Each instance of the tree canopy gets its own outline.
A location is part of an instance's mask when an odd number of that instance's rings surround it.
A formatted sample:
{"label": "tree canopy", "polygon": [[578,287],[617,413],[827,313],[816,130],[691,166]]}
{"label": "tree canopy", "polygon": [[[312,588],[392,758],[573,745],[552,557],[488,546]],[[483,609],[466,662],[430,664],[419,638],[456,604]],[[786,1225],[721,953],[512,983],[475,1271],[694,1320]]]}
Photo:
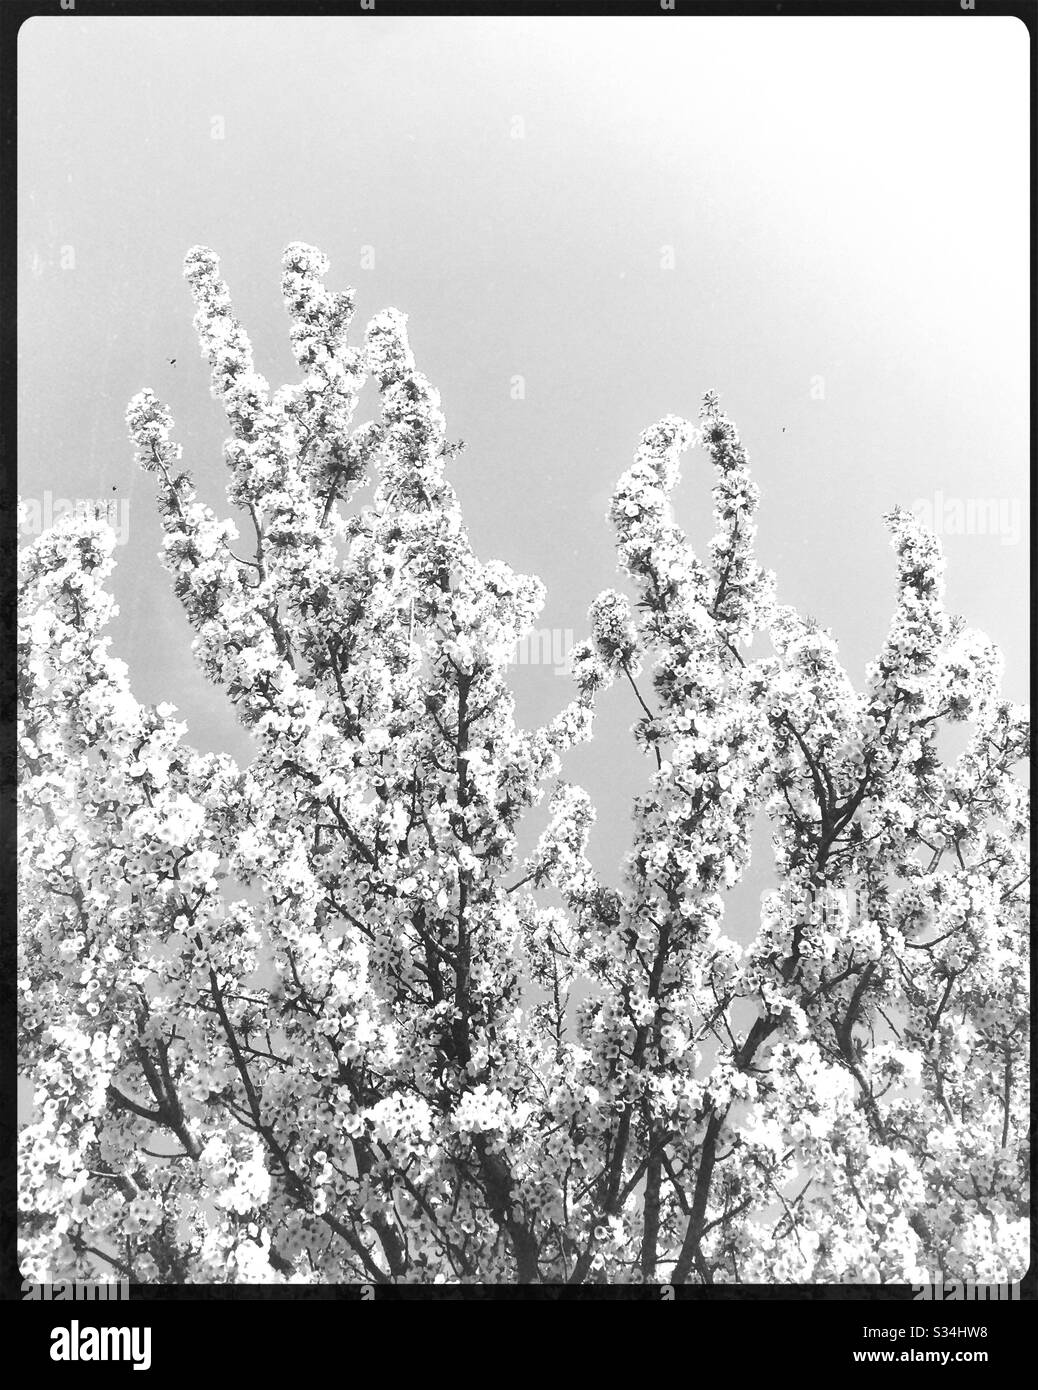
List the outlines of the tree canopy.
{"label": "tree canopy", "polygon": [[[248,534],[197,497],[167,410],[149,390],[131,400],[126,419],[140,466],[155,478],[168,572],[193,630],[195,657],[255,740],[250,764],[193,750],[171,704],[142,707],[106,635],[115,539],[105,520],[71,515],[22,551],[20,588],[21,1048],[35,1109],[21,1132],[21,1268],[37,1281],[117,1273],[144,1282],[896,1282],[1017,1279],[1027,1264],[1027,800],[1013,767],[1028,755],[1028,711],[1003,699],[999,652],[944,608],[941,544],[908,510],[886,517],[897,567],[889,635],[857,692],[829,632],[776,599],[776,581],[754,558],[758,493],[738,432],[709,393],[696,423],[669,415],[645,431],[610,503],[623,588],[599,594],[572,658],[573,698],[545,728],[520,729],[508,680],[512,653],[542,612],[543,585],[471,550],[447,471],[453,453],[437,391],[416,367],[401,312],[379,312],[352,346],[353,293],[325,289],[326,257],[300,242],[286,248],[281,283],[300,382],[273,391],[258,370],[212,251],[195,246],[185,259],[198,336],[229,423],[227,496]],[[630,689],[647,776],[616,883],[604,883],[587,857],[595,810],[586,792],[562,779],[566,749],[592,737],[596,700],[617,679]],[[712,466],[715,537],[697,558],[669,506],[684,452],[702,450]],[[733,936],[728,908],[762,818],[771,825],[775,877],[754,932]],[[551,818],[529,857],[516,849],[521,817],[548,792]],[[378,385],[378,419],[354,423],[366,380]],[[965,724],[964,751],[946,758],[942,732]]]}

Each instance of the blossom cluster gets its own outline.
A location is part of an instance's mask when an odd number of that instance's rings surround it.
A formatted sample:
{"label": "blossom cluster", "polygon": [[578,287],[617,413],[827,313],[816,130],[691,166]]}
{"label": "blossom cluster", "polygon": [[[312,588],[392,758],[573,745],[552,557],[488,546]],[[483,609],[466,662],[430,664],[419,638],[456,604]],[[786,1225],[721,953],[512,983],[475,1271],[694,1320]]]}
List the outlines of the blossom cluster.
{"label": "blossom cluster", "polygon": [[[301,381],[270,391],[209,249],[193,247],[185,263],[199,341],[228,422],[226,517],[197,498],[167,407],[145,389],[125,417],[139,463],[157,485],[165,564],[192,628],[195,658],[253,736],[249,764],[194,750],[173,705],[141,706],[109,641],[114,535],[104,521],[70,514],[19,557],[20,1057],[34,1105],[20,1136],[22,1272],[41,1281],[112,1273],[153,1282],[920,1282],[934,1268],[961,1279],[1016,1279],[1027,1262],[1027,797],[1014,769],[1029,753],[1028,711],[1003,699],[1000,653],[945,610],[940,542],[905,510],[887,517],[897,566],[894,619],[860,693],[841,664],[833,634],[787,605],[754,554],[759,496],[740,437],[711,392],[696,424],[669,415],[644,432],[610,503],[622,584],[598,595],[570,659],[575,697],[541,729],[518,726],[507,666],[545,603],[541,582],[472,552],[447,468],[452,456],[440,394],[418,369],[401,312],[379,312],[352,346],[353,292],[326,289],[327,258],[299,241],[283,253],[281,287]],[[624,700],[647,769],[626,855],[611,883],[594,870],[592,798],[561,776],[566,750],[590,737],[600,701]],[[714,537],[700,560],[672,515],[684,452],[696,445],[712,465]],[[775,881],[748,933],[741,919],[755,826],[771,823]],[[548,787],[547,820],[525,860],[519,837]],[[378,419],[354,420],[367,381],[378,389]],[[941,733],[964,724],[963,751],[948,761]]]}

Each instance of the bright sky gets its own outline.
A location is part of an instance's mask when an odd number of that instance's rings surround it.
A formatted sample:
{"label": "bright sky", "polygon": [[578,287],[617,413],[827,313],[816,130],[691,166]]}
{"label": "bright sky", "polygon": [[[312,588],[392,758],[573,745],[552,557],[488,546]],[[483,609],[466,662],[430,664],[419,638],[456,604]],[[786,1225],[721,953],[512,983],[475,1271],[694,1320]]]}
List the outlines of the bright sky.
{"label": "bright sky", "polygon": [[[223,418],[195,344],[181,258],[193,243],[212,245],[271,385],[295,378],[278,284],[282,246],[301,238],[331,256],[330,287],[357,287],[357,329],[388,304],[406,311],[418,364],[442,392],[450,437],[469,443],[453,474],[477,554],[541,576],[550,594],[541,625],[583,637],[589,600],[618,581],[606,502],[643,429],[668,411],[695,418],[703,392],[714,387],[740,431],[762,489],[759,556],[778,573],[779,595],[832,628],[855,681],[881,642],[892,610],[894,563],[881,518],[893,505],[998,503],[999,534],[945,534],[949,604],[1004,648],[1010,697],[1027,698],[1028,402],[1028,34],[1021,23],[968,13],[941,19],[703,19],[664,14],[642,19],[351,18],[327,19],[32,18],[19,32],[19,441],[22,496],[117,500],[129,529],[117,553],[115,650],[128,661],[138,699],[176,703],[195,743],[248,757],[248,740],[190,660],[189,630],[156,555],[161,541],[151,480],[136,470],[122,420],[127,399],[147,385],[171,405],[199,492],[221,511]],[[649,773],[625,732],[638,714],[630,691],[616,686],[605,699],[596,743],[569,756],[563,775],[588,787],[600,810],[593,857],[612,873],[627,842],[626,809]],[[523,722],[543,722],[570,698],[571,685],[549,665],[516,668]],[[677,514],[700,548],[711,534],[706,456],[688,454]]]}

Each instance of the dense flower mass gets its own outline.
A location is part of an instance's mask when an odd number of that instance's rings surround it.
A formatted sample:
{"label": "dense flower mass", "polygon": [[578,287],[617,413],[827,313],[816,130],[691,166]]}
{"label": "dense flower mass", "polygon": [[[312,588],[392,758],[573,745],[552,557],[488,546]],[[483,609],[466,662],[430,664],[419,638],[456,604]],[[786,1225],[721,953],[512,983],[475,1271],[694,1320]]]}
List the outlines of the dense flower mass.
{"label": "dense flower mass", "polygon": [[[1002,699],[1000,654],[944,610],[940,544],[906,510],[888,516],[898,582],[890,632],[860,694],[845,674],[832,635],[776,600],[775,581],[754,559],[758,494],[737,431],[708,394],[697,425],[670,415],[645,432],[610,504],[626,592],[602,592],[570,660],[576,696],[544,729],[517,726],[507,666],[545,601],[540,582],[472,554],[446,468],[452,454],[438,392],[417,368],[401,312],[381,312],[352,347],[353,293],[326,290],[327,258],[296,242],[285,249],[281,285],[300,382],[273,392],[257,370],[213,251],[195,246],[185,261],[199,341],[229,423],[227,496],[241,523],[198,500],[165,406],[143,390],[126,411],[137,459],[157,485],[166,565],[194,632],[195,657],[254,737],[250,765],[193,750],[171,704],[141,707],[105,635],[115,536],[105,522],[71,514],[22,552],[20,596],[20,1039],[34,1107],[21,1133],[21,1265],[40,1282],[115,1273],[149,1282],[901,1282],[1017,1279],[1027,1264],[1027,798],[1012,769],[1028,755],[1028,711]],[[560,779],[565,750],[591,735],[594,702],[617,680],[649,769],[618,883],[602,884],[587,854],[596,812],[584,790]],[[671,514],[683,452],[697,443],[713,463],[715,538],[699,560]],[[776,875],[749,946],[728,934],[728,911],[762,817],[771,822]],[[516,829],[550,784],[548,821],[529,859],[519,861]],[[941,735],[949,722],[965,725],[963,752],[947,762]],[[354,421],[368,379],[379,391],[378,420]]]}

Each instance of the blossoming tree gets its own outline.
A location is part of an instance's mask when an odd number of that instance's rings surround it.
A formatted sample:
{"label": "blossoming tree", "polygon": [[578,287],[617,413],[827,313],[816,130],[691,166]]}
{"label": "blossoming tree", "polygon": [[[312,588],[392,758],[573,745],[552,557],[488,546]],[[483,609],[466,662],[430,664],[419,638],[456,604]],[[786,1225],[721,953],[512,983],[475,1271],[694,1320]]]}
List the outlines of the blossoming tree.
{"label": "blossoming tree", "polygon": [[[452,455],[436,391],[416,368],[399,312],[377,314],[358,348],[347,345],[353,295],[324,289],[324,256],[297,242],[284,255],[282,285],[301,382],[274,392],[258,373],[211,251],[194,247],[186,261],[199,337],[228,418],[228,499],[248,521],[248,540],[196,498],[167,411],[145,390],[126,415],[140,465],[156,479],[168,564],[207,677],[224,690],[256,743],[250,766],[192,750],[172,706],[140,707],[105,635],[114,538],[106,524],[70,516],[23,552],[20,602],[21,1039],[35,1107],[21,1134],[21,1266],[35,1280],[114,1274],[154,1282],[815,1282],[1017,1277],[1026,1264],[1026,803],[1012,768],[1027,752],[1026,712],[1000,698],[998,653],[943,612],[939,544],[904,511],[889,516],[899,578],[891,632],[861,695],[853,691],[828,634],[775,601],[773,580],[753,559],[755,488],[736,432],[709,395],[698,427],[672,416],[647,431],[612,500],[621,563],[638,601],[609,590],[591,605],[591,638],[573,652],[574,700],[543,730],[517,728],[507,679],[510,657],[544,602],[540,583],[472,555],[445,467]],[[619,885],[600,884],[586,855],[594,812],[585,793],[557,779],[566,748],[590,736],[595,699],[618,676],[627,688],[651,771]],[[713,460],[717,534],[700,562],[669,516],[682,451],[699,441]],[[776,879],[749,947],[725,933],[727,900],[746,868],[754,823],[766,816],[773,826]],[[531,857],[518,863],[517,824],[553,780],[550,822]],[[966,750],[945,764],[939,738],[948,721],[968,724]],[[353,424],[367,377],[379,384],[379,420]]]}

